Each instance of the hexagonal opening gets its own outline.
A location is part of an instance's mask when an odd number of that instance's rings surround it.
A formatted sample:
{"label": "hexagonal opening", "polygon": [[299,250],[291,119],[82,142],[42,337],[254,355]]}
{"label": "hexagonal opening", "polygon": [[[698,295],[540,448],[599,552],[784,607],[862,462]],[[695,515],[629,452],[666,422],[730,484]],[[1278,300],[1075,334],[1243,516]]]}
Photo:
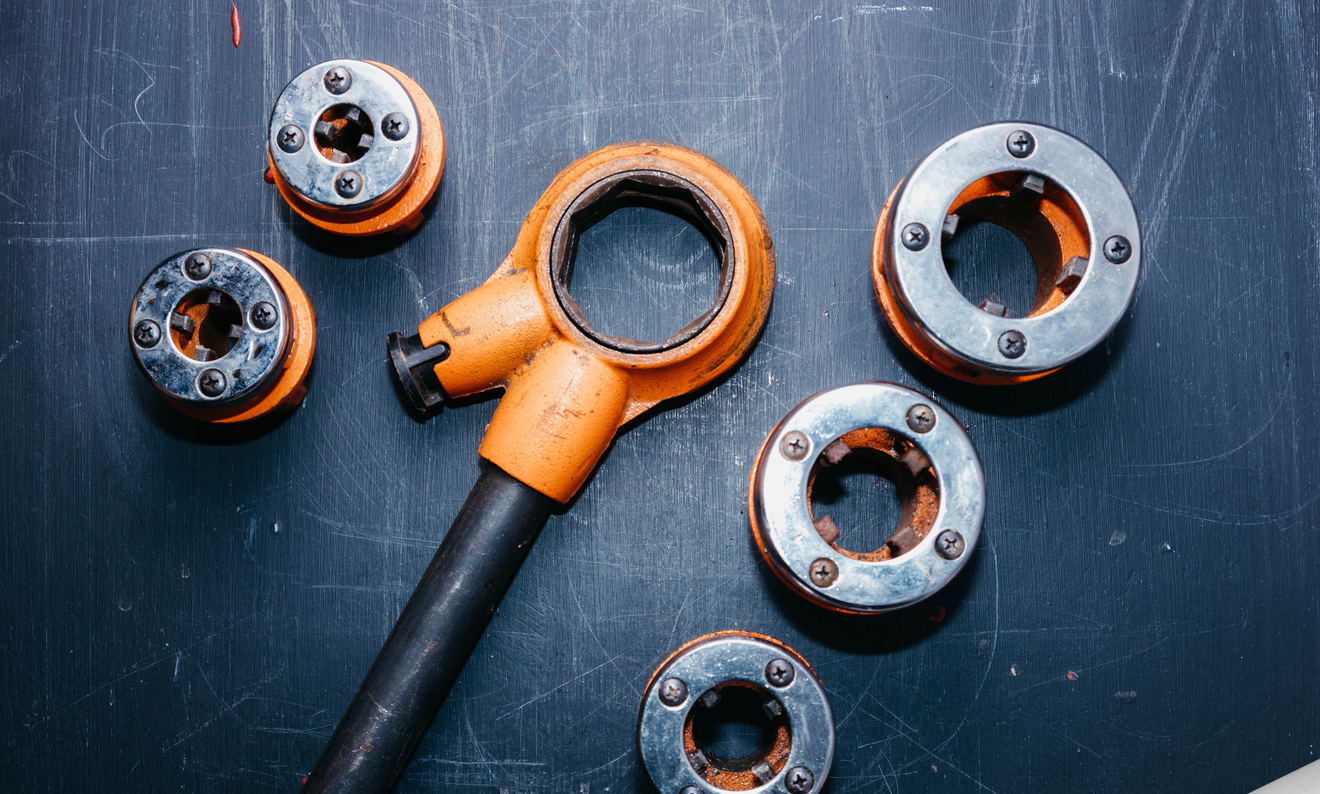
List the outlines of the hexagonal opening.
{"label": "hexagonal opening", "polygon": [[[627,353],[653,353],[671,349],[695,337],[713,320],[727,298],[732,282],[734,262],[726,221],[707,195],[686,180],[662,172],[636,171],[613,175],[592,186],[570,205],[556,231],[551,256],[551,270],[558,301],[574,324],[597,343]],[[635,338],[658,332],[667,335],[661,342]],[[699,310],[695,319],[684,322],[684,318]],[[574,288],[575,273],[583,276]]]}

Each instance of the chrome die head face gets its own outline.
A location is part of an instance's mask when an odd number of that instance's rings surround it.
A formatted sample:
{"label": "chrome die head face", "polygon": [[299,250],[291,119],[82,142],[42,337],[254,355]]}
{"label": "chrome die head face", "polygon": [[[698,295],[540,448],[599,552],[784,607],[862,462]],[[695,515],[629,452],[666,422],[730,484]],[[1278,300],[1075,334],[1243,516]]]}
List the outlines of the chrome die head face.
{"label": "chrome die head face", "polygon": [[[885,240],[885,271],[900,313],[928,342],[970,370],[994,375],[1025,376],[1052,371],[1088,352],[1106,338],[1130,307],[1141,270],[1141,233],[1134,206],[1119,176],[1097,152],[1075,137],[1048,126],[1018,122],[985,125],[954,136],[917,164],[897,191],[888,214],[889,239]],[[1091,251],[1065,302],[1035,316],[1009,318],[985,311],[965,298],[948,275],[939,235],[932,235],[931,244],[915,248],[901,232],[911,226],[941,230],[957,197],[978,179],[1007,172],[1025,172],[1060,187],[1084,216]],[[1107,252],[1114,237],[1124,240],[1122,253]],[[1028,134],[1031,145],[1012,149],[1013,139]]]}
{"label": "chrome die head face", "polygon": [[[637,743],[646,769],[659,792],[721,792],[697,770],[706,760],[718,764],[717,760],[690,756],[685,745],[685,730],[694,708],[729,683],[758,692],[787,722],[791,738],[788,753],[775,770],[763,762],[751,765],[755,784],[746,790],[755,794],[783,794],[786,790],[815,794],[824,786],[833,762],[835,746],[835,727],[830,703],[821,682],[798,654],[776,640],[734,630],[702,637],[667,660],[653,677],[639,707]],[[674,692],[683,689],[681,698]]]}
{"label": "chrome die head face", "polygon": [[[395,197],[408,187],[420,157],[421,139],[417,109],[405,86],[385,69],[362,60],[333,60],[312,67],[295,77],[280,94],[272,111],[267,135],[272,161],[282,180],[305,201],[322,208],[345,211],[362,210]],[[331,74],[342,78],[333,83],[328,79]]]}
{"label": "chrome die head face", "polygon": [[[129,319],[130,345],[141,369],[166,396],[180,404],[214,409],[227,406],[259,393],[278,373],[289,346],[290,324],[285,296],[274,276],[252,256],[233,249],[209,248],[183,252],[166,260],[147,276],[134,296]],[[198,347],[188,356],[177,342],[176,333],[191,337],[195,320],[177,310],[198,295],[217,305],[235,306],[231,313],[237,321],[218,331],[226,340],[228,348],[222,353]]]}
{"label": "chrome die head face", "polygon": [[[985,512],[985,476],[973,443],[959,422],[929,397],[897,384],[873,382],[833,388],[813,396],[792,410],[770,434],[760,452],[751,476],[752,528],[767,561],[793,590],[815,603],[844,613],[879,613],[910,606],[937,593],[965,567],[978,540]],[[862,559],[833,545],[816,529],[807,490],[817,458],[850,432],[869,429],[881,429],[918,452],[922,470],[933,471],[938,505],[930,530],[915,546],[889,560]],[[803,437],[812,454],[797,457],[782,455],[783,440],[793,433]],[[957,533],[958,554],[938,544],[945,532]],[[920,432],[912,429],[909,418],[914,412],[922,418]]]}

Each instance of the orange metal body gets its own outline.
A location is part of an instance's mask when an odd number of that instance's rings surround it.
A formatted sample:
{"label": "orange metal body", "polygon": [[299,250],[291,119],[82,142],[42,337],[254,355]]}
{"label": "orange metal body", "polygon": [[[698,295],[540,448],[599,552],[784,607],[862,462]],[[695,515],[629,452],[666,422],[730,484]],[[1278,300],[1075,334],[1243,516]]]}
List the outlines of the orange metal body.
{"label": "orange metal body", "polygon": [[[755,638],[779,647],[783,652],[811,673],[819,681],[819,677],[805,659],[793,649],[777,639],[758,633],[734,630],[727,630],[701,636],[686,643],[667,657],[657,668],[642,691],[649,692],[657,677],[673,660],[693,647],[713,639],[725,636],[735,636]],[[702,775],[703,779],[722,790],[731,791],[750,791],[762,785],[751,770],[722,768],[715,759],[710,758],[710,765]],[[775,727],[775,736],[764,756],[765,761],[773,773],[778,774],[787,761],[792,745],[792,728],[786,719],[781,719]],[[690,757],[698,748],[694,735],[692,714],[690,712],[684,726],[683,738],[684,748]],[[743,686],[759,692],[765,692],[760,686],[740,681],[730,681],[724,686]],[[698,698],[704,693],[694,692],[691,697]]]}
{"label": "orange metal body", "polygon": [[[533,489],[566,503],[583,484],[621,426],[663,401],[699,389],[736,364],[752,347],[768,314],[775,279],[772,243],[760,209],[741,183],[717,163],[696,152],[673,144],[643,141],[613,145],[589,154],[561,171],[531,210],[508,257],[482,286],[444,307],[421,324],[419,334],[426,347],[444,342],[453,352],[433,370],[448,395],[458,397],[502,387],[507,391],[490,422],[479,454]],[[735,264],[730,292],[715,318],[696,337],[661,353],[625,353],[599,344],[574,325],[556,297],[550,263],[553,235],[571,202],[598,181],[613,175],[640,169],[674,174],[701,188],[714,202],[727,222]]]}
{"label": "orange metal body", "polygon": [[[1066,192],[1054,185],[1048,185],[1038,204],[1038,212],[1022,213],[1020,205],[1009,205],[1013,185],[1018,175],[1007,173],[988,176],[978,180],[962,191],[947,212],[961,214],[963,221],[988,220],[1005,227],[1021,239],[1032,255],[1038,271],[1037,293],[1028,317],[1044,314],[1062,304],[1069,295],[1054,284],[1064,264],[1075,256],[1088,257],[1090,246],[1085,218]],[[902,183],[889,196],[880,216],[873,240],[872,273],[877,298],[891,327],[903,343],[927,364],[951,376],[968,382],[992,385],[1023,383],[1046,376],[1057,370],[1017,376],[991,374],[970,370],[943,351],[907,320],[900,310],[886,271],[886,255],[890,209]]]}
{"label": "orange metal body", "polygon": [[291,208],[309,222],[329,232],[349,236],[367,236],[390,231],[406,232],[414,229],[423,221],[422,208],[431,199],[438,187],[443,171],[445,152],[443,128],[434,105],[424,91],[403,72],[384,64],[366,61],[383,69],[399,80],[411,97],[418,113],[421,141],[421,151],[410,185],[397,197],[381,205],[355,212],[335,211],[316,206],[302,199],[285,181],[275,166],[273,156],[268,152],[269,173],[281,194]]}
{"label": "orange metal body", "polygon": [[203,421],[227,424],[252,420],[269,414],[293,409],[301,402],[307,391],[305,380],[309,372],[315,349],[316,333],[314,312],[305,292],[290,274],[270,258],[250,250],[236,249],[257,260],[271,272],[282,289],[289,312],[289,347],[280,372],[268,388],[239,404],[211,410],[189,407],[171,400],[171,404],[187,415]]}

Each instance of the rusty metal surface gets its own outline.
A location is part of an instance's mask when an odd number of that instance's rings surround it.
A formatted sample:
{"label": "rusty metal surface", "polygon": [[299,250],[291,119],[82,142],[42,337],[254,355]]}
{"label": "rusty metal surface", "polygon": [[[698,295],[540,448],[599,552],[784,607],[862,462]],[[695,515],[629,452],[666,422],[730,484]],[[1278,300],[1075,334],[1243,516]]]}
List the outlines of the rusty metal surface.
{"label": "rusty metal surface", "polygon": [[[764,336],[748,361],[713,389],[621,435],[580,496],[548,524],[413,763],[400,791],[650,793],[632,730],[645,679],[674,647],[706,632],[736,628],[777,636],[810,659],[826,684],[841,736],[827,791],[1248,791],[1313,760],[1320,727],[1320,518],[1316,414],[1320,185],[1316,146],[1317,12],[1312,3],[1189,0],[1163,5],[1089,2],[726,4],[605,3],[241,2],[242,46],[233,47],[229,6],[55,2],[0,5],[0,156],[0,516],[1,779],[11,791],[296,791],[477,475],[475,450],[496,402],[470,403],[420,425],[400,405],[385,364],[385,334],[417,323],[491,274],[555,172],[611,141],[659,137],[699,150],[728,168],[760,203],[775,243],[778,289]],[[1004,117],[1033,119],[1069,131],[1102,153],[1128,185],[1141,220],[1146,261],[1132,312],[1104,344],[1061,372],[1019,389],[986,391],[933,374],[891,336],[868,276],[872,233],[887,193],[923,155],[957,132]],[[759,559],[743,508],[748,471],[760,442],[783,414],[814,391],[861,379],[890,379],[932,394],[967,425],[986,468],[988,505],[982,538],[966,570],[928,606],[872,619],[828,614],[789,593]],[[124,329],[128,303],[143,275],[173,252],[205,245],[261,250],[304,285],[317,314],[318,349],[304,404],[283,422],[258,428],[204,428],[165,405],[133,365]],[[268,110],[287,81],[308,65],[341,55],[388,63],[414,77],[438,106],[449,146],[440,193],[413,236],[341,241],[303,222],[262,179]],[[642,326],[689,307],[659,285],[673,273],[663,261],[592,281],[579,260],[586,314],[626,298]],[[591,230],[599,258],[633,254],[652,232],[605,221]],[[1002,250],[974,233],[965,260]],[[1011,298],[1013,289],[978,275],[971,287]],[[714,295],[717,266],[698,280]]]}

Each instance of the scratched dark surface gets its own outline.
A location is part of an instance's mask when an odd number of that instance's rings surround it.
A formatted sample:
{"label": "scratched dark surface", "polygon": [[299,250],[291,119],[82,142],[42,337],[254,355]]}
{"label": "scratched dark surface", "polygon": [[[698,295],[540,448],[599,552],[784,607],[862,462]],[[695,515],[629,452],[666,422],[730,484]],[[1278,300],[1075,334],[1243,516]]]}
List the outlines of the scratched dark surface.
{"label": "scratched dark surface", "polygon": [[[1320,720],[1320,520],[1316,407],[1320,172],[1317,168],[1317,8],[1306,1],[779,3],[544,2],[516,5],[388,0],[241,3],[242,47],[231,46],[229,3],[17,1],[0,6],[0,225],[0,512],[0,679],[3,788],[12,791],[297,791],[478,472],[475,449],[496,402],[476,402],[418,424],[401,407],[384,366],[384,335],[416,324],[495,269],[540,190],[571,160],[611,141],[657,137],[700,149],[733,171],[762,205],[777,249],[778,289],[766,332],[747,362],[717,387],[622,434],[577,501],[552,518],[415,758],[400,791],[653,793],[633,746],[638,694],[654,666],[687,638],[737,627],[787,640],[818,668],[833,703],[840,737],[828,792],[1248,791],[1315,759]],[[968,127],[1011,117],[1056,124],[1095,146],[1127,181],[1143,223],[1147,261],[1132,313],[1100,349],[1037,386],[1007,391],[965,387],[933,373],[898,346],[877,311],[868,270],[873,226],[889,189],[926,151]],[[989,506],[982,542],[966,571],[927,608],[869,619],[829,615],[790,595],[756,555],[745,516],[746,475],[763,436],[788,409],[818,389],[864,379],[888,379],[929,391],[967,424],[988,470]],[[143,274],[173,252],[199,245],[249,246],[283,263],[303,283],[317,310],[319,343],[307,401],[284,422],[242,432],[202,428],[166,407],[132,364],[124,321]],[[441,195],[412,237],[344,244],[293,218],[261,175],[265,118],[284,83],[310,64],[342,55],[386,61],[413,76],[435,100],[450,144]],[[666,314],[692,302],[665,286],[686,275],[705,296],[714,286],[697,237],[633,216],[587,247],[606,263],[651,242],[659,253],[626,272],[597,268],[581,288],[603,318],[662,331]],[[1000,263],[1013,247],[982,233],[962,253]],[[1012,293],[1011,279],[981,268],[978,284]]]}

